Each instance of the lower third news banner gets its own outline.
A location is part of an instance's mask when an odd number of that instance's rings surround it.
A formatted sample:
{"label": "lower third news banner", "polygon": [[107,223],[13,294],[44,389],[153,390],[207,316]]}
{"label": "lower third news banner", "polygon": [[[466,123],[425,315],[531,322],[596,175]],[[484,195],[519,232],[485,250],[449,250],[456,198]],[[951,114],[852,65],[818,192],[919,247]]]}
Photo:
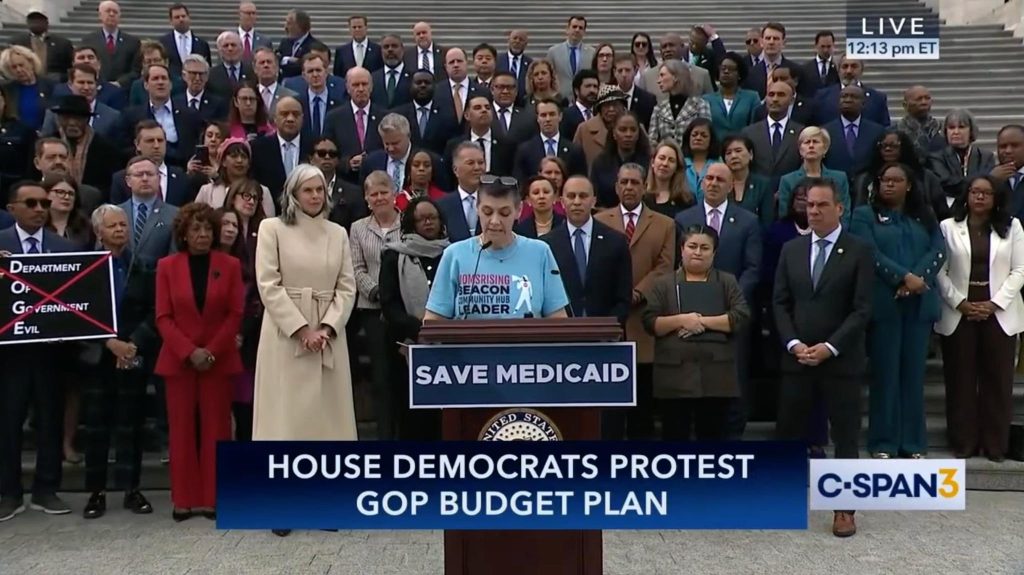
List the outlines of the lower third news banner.
{"label": "lower third news banner", "polygon": [[806,529],[808,520],[808,464],[805,446],[794,443],[541,442],[220,442],[217,457],[218,529],[382,529],[533,530],[597,529]]}
{"label": "lower third news banner", "polygon": [[115,294],[113,288],[113,269],[110,252],[79,252],[75,253],[19,254],[0,258],[0,345],[6,345],[53,341],[109,338],[117,334]]}

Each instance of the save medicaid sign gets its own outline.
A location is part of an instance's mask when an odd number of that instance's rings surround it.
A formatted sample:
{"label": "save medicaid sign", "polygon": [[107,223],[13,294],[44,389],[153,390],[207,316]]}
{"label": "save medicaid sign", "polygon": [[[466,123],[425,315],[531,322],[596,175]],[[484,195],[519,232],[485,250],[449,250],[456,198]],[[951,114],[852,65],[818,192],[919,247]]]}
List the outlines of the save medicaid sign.
{"label": "save medicaid sign", "polygon": [[631,342],[610,343],[465,345],[414,345],[409,347],[410,391],[410,408],[502,407],[523,406],[618,407],[635,405],[635,345]]}

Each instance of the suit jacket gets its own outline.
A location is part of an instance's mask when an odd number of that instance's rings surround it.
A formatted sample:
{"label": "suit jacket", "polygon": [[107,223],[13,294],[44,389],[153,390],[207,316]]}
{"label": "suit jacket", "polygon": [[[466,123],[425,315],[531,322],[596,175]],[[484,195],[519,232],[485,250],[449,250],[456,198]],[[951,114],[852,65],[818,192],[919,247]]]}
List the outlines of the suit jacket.
{"label": "suit jacket", "polygon": [[[660,66],[660,64],[651,67],[643,72],[636,80],[636,86],[654,95],[658,103],[668,99],[668,95],[659,89],[657,82]],[[683,61],[689,70],[695,94],[700,95],[709,94],[715,91],[710,74],[705,68],[698,66],[691,66],[688,62]]]}
{"label": "suit jacket", "polygon": [[508,109],[509,125],[507,129],[504,123],[500,120],[498,108],[494,108],[494,119],[492,123],[492,130],[508,140],[515,147],[538,133],[539,129],[535,114],[532,110],[515,105]]}
{"label": "suit jacket", "polygon": [[[444,61],[445,55],[447,48],[440,46],[435,42],[431,46],[434,68],[433,72],[435,79],[435,85],[447,80],[447,74]],[[405,65],[404,69],[408,70],[412,73],[421,69],[420,48],[414,44],[405,48],[403,60]]]}
{"label": "suit jacket", "polygon": [[[176,105],[174,99],[170,100],[178,140],[176,144],[167,143],[166,161],[173,165],[184,166],[192,155],[197,142],[201,141],[200,137],[203,126],[203,122],[199,114],[186,106],[180,106],[180,99]],[[156,119],[151,107],[148,102],[141,106],[127,108],[122,114],[124,128],[122,132],[125,139],[126,153],[131,156],[134,152],[134,127],[141,121],[147,119]]]}
{"label": "suit jacket", "polygon": [[[250,142],[252,153],[252,177],[268,189],[275,200],[280,206],[280,197],[283,191],[286,174],[277,133],[258,137]],[[312,147],[312,142],[309,138],[299,135],[299,162],[308,157]]]}
{"label": "suit jacket", "polygon": [[[120,141],[123,136],[121,131],[124,127],[120,112],[98,101],[95,106],[92,127],[94,132],[111,141]],[[51,111],[47,110],[40,133],[44,136],[58,136],[58,127],[55,114]]]}
{"label": "suit jacket", "polygon": [[[272,118],[276,110],[276,104],[281,98],[288,97],[298,97],[298,93],[290,89],[285,87],[280,83],[278,83],[274,92],[270,110],[267,111],[271,118]],[[262,87],[258,86],[258,92],[262,96]]]}
{"label": "suit jacket", "polygon": [[[524,94],[525,92],[527,70],[533,59],[525,54],[520,55],[517,82],[520,94]],[[496,64],[496,71],[503,72],[511,72],[511,63],[509,57],[508,50],[504,50],[499,53]]]}
{"label": "suit jacket", "polygon": [[[751,66],[742,85],[743,88],[749,89],[757,92],[762,100],[766,97],[767,85],[767,64],[763,57],[759,66]],[[809,97],[813,96],[814,92],[808,91],[813,89],[813,85],[801,83],[798,88],[798,93]],[[800,65],[782,55],[780,64],[796,69],[800,69]]]}
{"label": "suit jacket", "polygon": [[[514,226],[515,233],[522,236],[534,239],[538,239],[539,236],[534,212],[527,217],[519,219]],[[565,223],[566,217],[562,214],[553,211],[552,216],[551,229],[549,233],[557,229]]]}
{"label": "suit jacket", "polygon": [[206,376],[225,376],[242,372],[242,364],[235,338],[240,330],[245,298],[240,261],[233,256],[215,250],[210,253],[209,269],[203,310],[199,311],[196,305],[188,254],[183,252],[159,261],[157,268],[156,308],[156,323],[163,341],[154,372],[163,376],[181,376],[196,372],[188,358],[196,348],[205,348],[217,359],[206,372]]}
{"label": "suit jacket", "polygon": [[639,122],[641,126],[649,126],[651,117],[654,109],[657,103],[657,99],[654,94],[638,87],[634,87],[632,96],[628,103],[627,109],[637,115]]}
{"label": "suit jacket", "polygon": [[114,142],[100,136],[94,135],[87,151],[86,163],[81,182],[99,189],[103,198],[109,198],[111,179],[111,174],[125,165],[126,160],[122,149],[117,146]]}
{"label": "suit jacket", "polygon": [[[298,93],[298,99],[302,105],[303,113],[303,124],[302,133],[304,137],[315,139],[325,132],[315,129],[312,122],[313,118],[308,89],[308,88]],[[323,114],[323,121],[322,126],[326,131],[327,121],[327,115],[334,109],[347,103],[343,95],[340,93],[327,87],[325,91],[326,97],[326,110]]]}
{"label": "suit jacket", "polygon": [[[104,82],[97,85],[96,97],[96,101],[110,107],[119,112],[127,105],[127,91],[116,85],[108,82]],[[68,84],[62,82],[54,86],[51,98],[55,101],[64,96],[71,95],[72,93]]]}
{"label": "suit jacket", "polygon": [[113,54],[108,53],[106,46],[106,36],[102,28],[86,34],[82,39],[81,45],[94,47],[101,64],[101,81],[106,82],[116,82],[122,86],[129,86],[132,78],[141,67],[141,46],[139,38],[118,29]]}
{"label": "suit jacket", "polygon": [[147,269],[143,266],[131,266],[131,253],[126,249],[114,265],[122,265],[124,272],[122,297],[117,308],[118,326],[117,339],[134,343],[138,349],[137,355],[144,357],[154,357],[159,350],[160,340],[155,321],[155,308],[156,276],[155,269]]}
{"label": "suit jacket", "polygon": [[177,252],[177,248],[174,237],[173,222],[178,210],[175,206],[167,205],[158,198],[148,216],[138,243],[132,232],[135,215],[131,199],[118,205],[126,212],[129,223],[129,249],[132,256],[131,265],[136,266],[140,265],[152,270],[156,270],[156,262],[169,254]]}
{"label": "suit jacket", "polygon": [[[222,63],[210,66],[209,79],[205,90],[212,94],[228,100],[232,97],[235,89],[238,83],[231,79],[226,66]],[[256,77],[250,63],[243,62],[238,65],[239,82],[256,82]]]}
{"label": "suit jacket", "polygon": [[444,216],[450,241],[454,243],[468,238],[480,233],[480,224],[478,219],[476,229],[470,230],[467,222],[463,204],[460,193],[457,188],[450,192],[444,197],[437,201],[437,206],[442,215]]}
{"label": "suit jacket", "polygon": [[401,72],[396,76],[397,81],[393,100],[388,98],[387,87],[388,79],[385,74],[389,72],[382,62],[381,67],[371,72],[371,78],[373,86],[371,94],[371,100],[385,109],[391,110],[412,102],[411,87],[412,72],[407,68],[403,66]]}
{"label": "suit jacket", "polygon": [[[42,245],[39,250],[42,254],[73,252],[78,250],[76,245],[44,227]],[[12,224],[11,226],[0,230],[0,251],[6,251],[12,254],[24,254],[24,247],[18,236],[16,227]]]}
{"label": "suit jacket", "polygon": [[941,150],[932,153],[927,164],[927,168],[938,177],[940,184],[945,196],[957,198],[966,193],[967,179],[974,175],[990,173],[996,164],[996,158],[993,153],[977,145],[972,145],[967,158],[966,171],[957,153],[951,146],[946,146]]}
{"label": "suit jacket", "polygon": [[446,107],[442,108],[431,102],[429,106],[430,112],[427,121],[425,132],[421,135],[418,123],[417,106],[416,102],[409,102],[392,110],[392,112],[400,114],[408,120],[410,125],[411,141],[415,147],[428,149],[440,157],[444,152],[448,141],[460,133],[460,121],[455,117],[454,112]]}
{"label": "suit jacket", "polygon": [[[451,109],[454,116],[456,110],[452,93],[453,91],[449,79],[445,77],[444,81],[439,83],[435,79],[435,87],[433,101],[439,108]],[[475,79],[469,77],[466,79],[467,87],[467,92],[463,104],[464,110],[468,105],[468,100],[477,88],[477,84]],[[459,118],[460,122],[460,128],[465,128],[466,124],[464,118]]]}
{"label": "suit jacket", "polygon": [[377,129],[379,121],[386,115],[386,111],[372,102],[367,107],[368,116],[366,120],[366,125],[363,145],[359,142],[355,115],[351,105],[347,103],[336,108],[328,113],[325,119],[324,136],[328,137],[338,146],[340,158],[339,173],[353,178],[356,174],[349,171],[349,162],[351,158],[364,152],[368,153],[383,148],[383,144]]}
{"label": "suit jacket", "polygon": [[[884,92],[861,85],[865,96],[862,117],[886,127],[891,125],[887,96]],[[840,118],[839,102],[842,84],[832,84],[819,90],[815,96],[817,117],[818,121],[823,124]]]}
{"label": "suit jacket", "polygon": [[[326,89],[341,100],[345,100],[349,98],[344,78],[338,77],[332,74],[327,74],[326,81]],[[281,82],[282,86],[298,94],[306,93],[308,89],[308,84],[306,80],[303,76],[294,76],[296,77],[284,78]]]}
{"label": "suit jacket", "polygon": [[[487,173],[502,176],[511,176],[513,167],[515,149],[513,144],[505,138],[499,136],[492,131],[491,138],[490,154],[486,156]],[[463,142],[476,141],[477,136],[465,133],[454,137],[447,143],[443,158],[451,177],[451,181],[455,180],[453,169],[453,154],[456,147]]]}
{"label": "suit jacket", "polygon": [[704,69],[708,72],[711,79],[713,89],[717,89],[718,69],[721,59],[725,56],[727,51],[721,39],[717,38],[708,45],[703,52],[697,53],[696,61],[691,63],[691,51],[689,46],[683,48],[682,60]]}
{"label": "suit jacket", "polygon": [[630,250],[624,236],[612,228],[594,219],[585,276],[581,278],[576,264],[573,239],[570,235],[568,226],[564,221],[540,238],[548,243],[557,262],[565,289],[570,301],[569,310],[574,317],[614,317],[625,327],[632,303],[633,283],[631,273],[623,273],[632,269]]}
{"label": "suit jacket", "polygon": [[14,225],[15,221],[13,217],[5,210],[0,210],[0,230],[4,230]]}
{"label": "suit jacket", "polygon": [[[674,254],[676,250],[676,226],[672,219],[644,206],[641,210],[629,248],[631,256],[632,284],[632,291],[645,292],[659,275],[671,272],[674,265]],[[637,363],[651,363],[653,359],[653,337],[645,332],[642,325],[643,304],[631,306],[626,326],[627,340],[637,342]],[[593,217],[599,222],[621,234],[626,234],[621,208],[615,207],[600,212]]]}
{"label": "suit jacket", "polygon": [[876,142],[881,137],[885,130],[881,125],[861,117],[852,155],[846,144],[844,127],[841,119],[834,120],[824,126],[830,137],[832,143],[823,163],[830,169],[844,171],[851,181],[859,173],[867,168],[869,163],[876,153]]}
{"label": "suit jacket", "polygon": [[[334,64],[333,69],[334,75],[340,78],[345,78],[348,70],[358,66],[355,55],[353,40],[350,40],[336,49],[333,59]],[[373,72],[384,67],[382,52],[380,45],[367,39],[364,40],[365,47],[362,67],[366,69],[372,73]]]}
{"label": "suit jacket", "polygon": [[[604,123],[603,119],[599,115],[595,115],[591,119],[584,122],[579,125],[574,133],[573,142],[581,147],[584,153],[589,171],[598,155],[604,150],[608,135],[608,130]],[[643,127],[639,128],[643,131]]]}
{"label": "suit jacket", "polygon": [[[1002,238],[994,230],[990,234],[988,276],[990,297],[997,308],[994,315],[1005,334],[1012,336],[1024,330],[1024,302],[1021,295],[1021,289],[1024,285],[1024,231],[1019,220],[1013,218],[1007,238]],[[972,266],[972,256],[971,241],[966,219],[958,222],[950,218],[941,222],[940,227],[945,241],[947,258],[936,279],[942,303],[940,320],[935,324],[935,332],[948,337],[954,332],[963,317],[957,306],[967,299]]]}
{"label": "suit jacket", "polygon": [[[740,288],[748,302],[753,302],[756,288],[760,279],[760,268],[762,260],[762,233],[760,224],[757,216],[733,202],[729,202],[722,217],[721,230],[713,264],[716,269],[727,272],[736,277]],[[703,201],[676,215],[675,220],[681,230],[689,226],[707,224],[707,218]]]}
{"label": "suit jacket", "polygon": [[[570,61],[570,46],[567,40],[549,47],[545,58],[553,65],[561,94],[571,101],[574,97],[572,84],[574,75],[572,65]],[[596,52],[594,47],[585,43],[581,43],[577,51],[578,64],[576,71],[590,69]]]}
{"label": "suit jacket", "polygon": [[[163,45],[168,55],[171,72],[172,77],[182,75],[183,67],[183,63],[177,47],[177,40],[175,31],[172,30],[159,38],[159,42]],[[213,62],[209,43],[196,35],[195,31],[191,31],[191,42],[190,53],[195,54],[202,55],[211,66]]]}
{"label": "suit jacket", "polygon": [[[276,51],[280,65],[280,73],[282,78],[287,78],[297,76],[301,76],[302,71],[301,64],[302,58],[309,53],[309,48],[311,44],[318,41],[311,33],[307,33],[297,48],[295,48],[295,43],[300,38],[282,38]],[[283,62],[285,58],[291,58],[287,63]],[[294,57],[293,50],[295,51]]]}
{"label": "suit jacket", "polygon": [[762,120],[745,128],[742,133],[754,142],[754,159],[751,166],[752,171],[769,177],[772,181],[772,190],[777,189],[779,179],[783,175],[796,170],[802,165],[802,160],[799,154],[798,137],[804,126],[791,120],[787,123],[784,131],[782,143],[777,150],[773,150],[769,133],[770,126],[767,120]]}
{"label": "suit jacket", "polygon": [[796,237],[783,245],[776,273],[773,294],[774,317],[783,348],[792,340],[797,340],[809,346],[827,342],[837,350],[839,355],[826,360],[818,366],[810,367],[799,364],[791,354],[783,352],[781,366],[784,372],[812,375],[834,375],[855,376],[863,373],[865,365],[865,336],[871,318],[875,263],[869,246],[844,229],[832,249],[817,286],[813,285],[811,278],[811,235]]}
{"label": "suit jacket", "polygon": [[[563,138],[573,140],[575,135],[580,125],[587,121],[584,114],[574,102],[563,110],[562,120],[559,126],[559,130]],[[591,120],[595,115],[591,113]]]}
{"label": "suit jacket", "polygon": [[[164,195],[163,202],[172,206],[180,207],[193,200],[188,180],[183,169],[168,165],[167,189]],[[122,169],[112,175],[110,189],[110,203],[121,204],[131,199],[131,191],[126,182],[126,170]]]}
{"label": "suit jacket", "polygon": [[350,231],[352,223],[369,215],[369,210],[365,200],[363,190],[361,186],[347,181],[340,177],[336,177],[331,192],[331,199],[333,206],[329,215],[328,219]]}
{"label": "suit jacket", "polygon": [[[205,89],[199,101],[199,106],[198,115],[204,124],[213,121],[227,121],[229,113],[229,98],[224,98],[216,95]],[[185,95],[172,98],[173,105],[177,108],[188,108],[190,96],[186,93]]]}
{"label": "suit jacket", "polygon": [[[515,178],[522,182],[539,172],[540,164],[546,154],[544,139],[541,135],[537,135],[520,144],[516,151],[513,169],[513,174]],[[569,141],[565,137],[560,137],[557,149],[557,157],[561,158],[566,164],[570,175],[584,175],[588,175],[586,158],[582,149],[579,145]]]}
{"label": "suit jacket", "polygon": [[711,112],[712,125],[716,138],[720,141],[726,136],[740,133],[743,129],[757,121],[755,118],[756,112],[760,106],[760,101],[756,92],[741,88],[737,92],[733,99],[732,107],[727,110],[722,95],[717,92],[710,94],[706,94],[702,97],[708,102]]}
{"label": "suit jacket", "polygon": [[[67,73],[73,63],[73,46],[71,41],[62,36],[47,32],[44,36],[44,41],[46,45],[46,60],[43,64],[47,75],[54,81],[63,82],[67,80]],[[10,42],[12,46],[17,45],[32,49],[31,34],[26,32],[12,36]]]}
{"label": "suit jacket", "polygon": [[[848,225],[853,212],[853,199],[845,172],[826,168],[822,168],[821,178],[832,180],[835,184],[838,200],[843,206],[842,224]],[[793,192],[802,180],[808,176],[802,165],[796,170],[781,177],[776,188],[777,192],[778,208],[777,214],[779,219],[785,218],[788,214],[788,208]],[[845,145],[841,141],[839,145]]]}
{"label": "suit jacket", "polygon": [[806,93],[811,95],[815,94],[821,89],[825,87],[840,83],[840,79],[838,70],[835,64],[835,57],[830,58],[827,71],[827,75],[822,79],[817,58],[817,55],[806,62],[801,68],[801,87],[806,86]]}
{"label": "suit jacket", "polygon": [[[144,81],[139,77],[135,77],[127,91],[128,92],[127,107],[133,107],[138,106],[146,103],[149,99],[149,95],[144,86]],[[183,78],[179,76],[171,76],[171,88],[170,93],[172,98],[181,96],[186,93],[187,87]]]}
{"label": "suit jacket", "polygon": [[[819,123],[818,118],[817,107],[815,101],[798,94],[795,98],[790,115],[790,119],[804,126],[817,126]],[[763,120],[768,117],[767,109],[765,105],[759,105],[755,112],[755,122]]]}

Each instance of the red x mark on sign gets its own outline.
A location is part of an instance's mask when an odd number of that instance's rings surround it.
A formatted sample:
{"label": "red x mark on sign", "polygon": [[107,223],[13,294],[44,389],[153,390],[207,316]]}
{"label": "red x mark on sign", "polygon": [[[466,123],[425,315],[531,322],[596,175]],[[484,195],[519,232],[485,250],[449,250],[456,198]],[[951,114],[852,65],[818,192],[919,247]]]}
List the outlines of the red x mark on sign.
{"label": "red x mark on sign", "polygon": [[49,302],[62,305],[69,311],[90,323],[111,334],[117,334],[113,328],[85,314],[64,302],[57,297],[92,271],[110,260],[112,254],[108,252],[78,273],[58,288],[49,293],[39,288],[21,277],[6,270],[0,270],[0,277],[10,278],[14,282],[20,282],[43,297],[40,301],[34,304],[21,314],[11,320],[0,328],[0,333],[5,333],[18,322],[35,312],[41,306]]}

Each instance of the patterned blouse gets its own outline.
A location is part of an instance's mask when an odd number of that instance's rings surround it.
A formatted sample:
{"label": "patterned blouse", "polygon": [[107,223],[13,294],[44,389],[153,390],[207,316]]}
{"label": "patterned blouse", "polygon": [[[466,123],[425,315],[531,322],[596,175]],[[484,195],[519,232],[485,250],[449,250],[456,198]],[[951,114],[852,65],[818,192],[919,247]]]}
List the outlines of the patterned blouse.
{"label": "patterned blouse", "polygon": [[667,99],[657,104],[652,113],[648,134],[651,142],[659,142],[667,138],[671,138],[679,144],[683,145],[683,134],[691,122],[696,118],[701,117],[711,120],[711,109],[707,101],[698,96],[692,96],[687,99],[677,115],[673,115],[671,100]]}

